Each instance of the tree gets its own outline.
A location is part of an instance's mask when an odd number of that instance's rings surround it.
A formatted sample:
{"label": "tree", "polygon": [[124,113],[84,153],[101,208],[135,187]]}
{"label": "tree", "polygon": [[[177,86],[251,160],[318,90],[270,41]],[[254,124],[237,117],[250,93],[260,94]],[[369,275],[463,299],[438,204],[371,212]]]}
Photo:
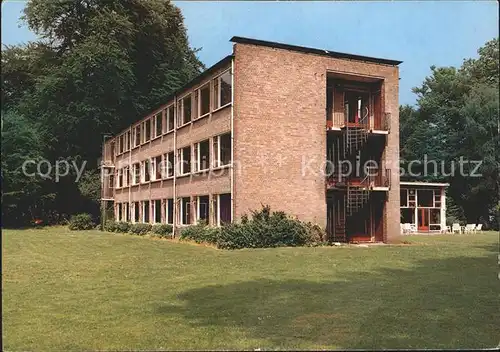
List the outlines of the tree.
{"label": "tree", "polygon": [[[450,183],[448,194],[454,205],[454,212],[464,217],[468,223],[483,222],[492,225],[491,216],[499,199],[498,188],[500,166],[498,159],[499,139],[498,62],[499,39],[494,39],[478,50],[479,58],[466,60],[460,69],[449,67],[431,67],[431,75],[425,79],[421,86],[414,88],[417,98],[417,109],[401,107],[401,147],[402,159],[418,159],[427,153],[430,159],[442,161],[448,166],[459,163],[460,159],[481,162],[480,168],[475,172],[479,177],[472,175],[476,163],[464,164],[464,174],[456,167],[453,174],[444,179]],[[423,179],[434,180],[433,175],[425,175]]]}
{"label": "tree", "polygon": [[[100,156],[104,134],[115,134],[165,102],[166,98],[199,73],[204,67],[190,47],[180,10],[169,1],[139,0],[65,0],[59,1],[29,0],[24,11],[24,20],[40,39],[27,45],[7,47],[2,52],[2,67],[2,101],[9,110],[16,110],[33,124],[42,136],[43,153],[51,162],[63,158],[70,161],[84,161],[95,170]],[[78,211],[81,194],[73,179],[69,176],[55,184],[44,184],[57,195],[54,205],[61,211],[72,213]]]}

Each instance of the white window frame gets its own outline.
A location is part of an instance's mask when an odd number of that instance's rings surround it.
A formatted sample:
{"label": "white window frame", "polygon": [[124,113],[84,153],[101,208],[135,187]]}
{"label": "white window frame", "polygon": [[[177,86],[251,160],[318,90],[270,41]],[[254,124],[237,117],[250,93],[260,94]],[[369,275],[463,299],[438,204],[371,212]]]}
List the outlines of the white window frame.
{"label": "white window frame", "polygon": [[[132,135],[133,133],[132,140],[132,148],[135,148],[140,146],[142,141],[143,135],[141,130],[142,130],[141,124],[138,124],[132,127]],[[137,129],[139,129],[139,143],[137,143]]]}
{"label": "white window frame", "polygon": [[[214,156],[214,160],[213,164],[215,168],[219,168],[231,166],[232,160],[227,164],[221,164],[221,137],[224,135],[230,135],[229,131],[228,133],[225,133],[215,136],[213,141],[212,144],[212,150],[215,146],[214,143],[216,139],[217,145],[216,150],[213,151]],[[231,147],[232,149],[232,144]]]}
{"label": "white window frame", "polygon": [[[230,68],[219,74],[215,79],[214,77],[214,81],[217,80],[217,94],[216,98],[215,105],[212,111],[215,111],[223,108],[232,104],[232,93],[231,96],[231,101],[228,103],[224,105],[220,105],[221,97],[221,77],[225,74],[229,72],[230,77],[232,73]],[[231,93],[233,89],[233,88],[232,84],[231,87]]]}
{"label": "white window frame", "polygon": [[201,196],[197,196],[196,199],[196,222],[197,224],[200,220],[200,209],[201,211],[200,204],[201,204],[200,201],[201,197],[207,197],[208,199],[207,208],[208,206],[208,215],[206,220],[208,224],[210,221],[210,196],[208,195],[203,195]]}
{"label": "white window frame", "polygon": [[[178,100],[178,112],[180,109],[180,113],[176,114],[178,115],[177,128],[180,128],[189,124],[192,123],[193,119],[193,111],[192,107],[193,95],[191,91],[180,98]],[[191,111],[190,121],[185,123],[184,122],[184,105],[185,107],[184,100],[189,97],[190,97]]]}
{"label": "white window frame", "polygon": [[[210,81],[202,85],[197,89],[198,94],[197,92],[198,97],[197,102],[197,115],[196,119],[200,119],[207,116],[211,114],[212,108],[211,104],[212,96],[212,86]],[[208,87],[209,95],[209,105],[208,112],[202,115],[201,112],[201,100],[202,102],[201,95],[201,90],[206,88],[207,87]]]}
{"label": "white window frame", "polygon": [[[185,210],[185,206],[187,207],[191,207],[191,202],[192,204],[190,197],[180,197],[180,209],[179,216],[180,214],[179,223],[180,225],[187,226],[192,225],[188,223],[186,224],[183,222]],[[186,205],[183,202],[185,198],[189,198],[189,200]]]}
{"label": "white window frame", "polygon": [[[163,133],[169,133],[175,130],[176,124],[177,123],[175,120],[175,113],[176,107],[175,109],[175,104],[170,104],[169,106],[165,108],[165,123],[166,125],[164,129],[162,130],[166,131]],[[170,120],[173,120],[173,128],[171,129],[169,129],[170,124]],[[172,116],[170,116],[170,113],[172,110]]]}
{"label": "white window frame", "polygon": [[[132,179],[132,185],[136,185],[140,184],[142,179],[141,176],[141,163],[139,162],[137,162],[133,164],[132,171],[133,172]],[[137,172],[139,174],[139,178],[137,181],[136,175],[137,177]],[[138,167],[135,166],[138,165]]]}
{"label": "white window frame", "polygon": [[144,223],[150,223],[149,218],[147,222],[145,216],[146,211],[145,213],[146,206],[146,202],[148,202],[149,207],[149,211],[148,211],[150,219],[151,217],[151,201],[147,200],[144,200],[141,202],[142,206],[142,212],[141,216],[143,224]]}
{"label": "white window frame", "polygon": [[[164,132],[163,110],[153,115],[152,120],[153,121],[152,126],[153,132],[151,140],[155,139],[162,136]],[[158,117],[160,117],[161,123],[161,130],[159,134],[157,134],[157,129]]]}
{"label": "white window frame", "polygon": [[[194,144],[194,151],[196,159],[195,160],[195,164],[196,168],[195,168],[194,172],[199,172],[208,171],[210,168],[210,139],[205,139]],[[200,146],[202,142],[207,142],[208,144],[208,151],[209,161],[207,166],[205,169],[201,169],[201,150]]]}
{"label": "white window frame", "polygon": [[[149,143],[152,139],[151,126],[152,128],[151,118],[148,118],[141,123],[142,127],[141,140],[141,144]],[[147,131],[146,125],[149,120],[149,138],[146,142],[146,129]]]}
{"label": "white window frame", "polygon": [[[167,198],[165,200],[165,223],[171,225],[173,225],[175,221],[175,216],[174,218],[175,213],[174,211],[175,205],[174,198]],[[172,221],[170,224],[168,221],[170,213],[168,208],[169,200],[171,199],[172,201]]]}
{"label": "white window frame", "polygon": [[190,165],[190,172],[184,172],[185,163],[184,162],[184,150],[189,147],[190,148],[189,153],[189,158],[188,163],[192,164],[192,159],[193,147],[192,145],[188,145],[183,147],[178,150],[180,155],[179,159],[180,163],[179,172],[178,176],[182,176],[189,175],[192,171],[192,165]]}

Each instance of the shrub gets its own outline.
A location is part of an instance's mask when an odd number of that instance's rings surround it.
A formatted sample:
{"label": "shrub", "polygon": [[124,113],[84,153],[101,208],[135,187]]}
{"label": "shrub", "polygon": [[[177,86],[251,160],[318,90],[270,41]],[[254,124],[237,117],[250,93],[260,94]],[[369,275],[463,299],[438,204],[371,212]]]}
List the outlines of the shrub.
{"label": "shrub", "polygon": [[204,222],[200,222],[199,224],[188,226],[181,229],[180,234],[180,239],[191,240],[197,243],[205,243],[216,244],[218,236],[220,230],[214,227],[210,227]]}
{"label": "shrub", "polygon": [[222,248],[230,249],[249,248],[277,247],[284,246],[300,246],[312,243],[321,239],[319,226],[304,223],[287,215],[287,214],[281,211],[271,212],[270,206],[263,206],[260,211],[252,211],[251,215],[251,219],[245,216],[240,224],[233,223],[223,226],[217,239],[217,247]]}
{"label": "shrub", "polygon": [[166,237],[172,234],[173,227],[171,226],[173,225],[163,224],[156,224],[152,226],[152,232],[160,237]]}
{"label": "shrub", "polygon": [[80,213],[82,214],[72,215],[69,221],[69,227],[68,225],[69,230],[88,230],[93,229],[95,225],[90,214],[86,213]]}
{"label": "shrub", "polygon": [[115,232],[124,233],[125,233],[129,232],[131,225],[130,223],[126,222],[116,222],[116,227]]}
{"label": "shrub", "polygon": [[135,223],[130,226],[129,232],[133,234],[141,235],[145,235],[146,234],[151,230],[152,226],[151,224],[143,223]]}
{"label": "shrub", "polygon": [[117,230],[117,224],[116,222],[112,220],[108,220],[104,225],[104,230],[110,232],[116,232]]}

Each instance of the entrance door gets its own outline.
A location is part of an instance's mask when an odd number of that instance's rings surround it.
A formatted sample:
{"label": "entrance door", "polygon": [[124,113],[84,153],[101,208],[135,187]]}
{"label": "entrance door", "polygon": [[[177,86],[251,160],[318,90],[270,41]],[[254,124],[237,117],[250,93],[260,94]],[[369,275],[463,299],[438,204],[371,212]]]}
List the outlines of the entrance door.
{"label": "entrance door", "polygon": [[418,231],[429,231],[429,209],[424,209],[420,208],[422,209],[418,209]]}

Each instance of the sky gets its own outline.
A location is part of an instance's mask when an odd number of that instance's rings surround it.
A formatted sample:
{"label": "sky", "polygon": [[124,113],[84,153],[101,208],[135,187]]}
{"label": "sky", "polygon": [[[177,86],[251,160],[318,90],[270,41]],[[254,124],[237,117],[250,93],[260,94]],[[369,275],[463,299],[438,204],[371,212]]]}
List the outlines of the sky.
{"label": "sky", "polygon": [[[496,1],[390,1],[336,2],[320,1],[316,2],[250,1],[174,1],[184,15],[190,43],[193,47],[202,49],[198,54],[201,61],[208,67],[232,52],[232,43],[228,40],[235,35],[354,54],[399,60],[404,62],[400,65],[400,104],[415,104],[416,96],[411,91],[412,87],[419,86],[430,73],[430,66],[460,66],[465,58],[477,58],[477,49],[493,38],[498,37],[498,5]],[[24,43],[37,38],[19,20],[25,1],[5,0],[2,4],[2,44],[17,44]]]}

